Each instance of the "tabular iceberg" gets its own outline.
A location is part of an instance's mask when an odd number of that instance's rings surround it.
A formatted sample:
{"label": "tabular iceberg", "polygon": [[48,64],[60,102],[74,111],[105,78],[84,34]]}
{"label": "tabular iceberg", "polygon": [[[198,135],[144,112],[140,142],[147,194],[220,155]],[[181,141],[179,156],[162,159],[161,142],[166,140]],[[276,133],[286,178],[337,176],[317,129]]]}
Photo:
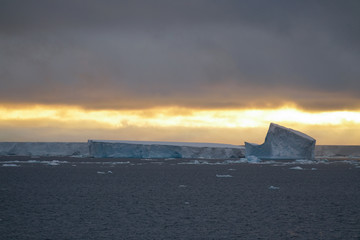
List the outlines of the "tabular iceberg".
{"label": "tabular iceberg", "polygon": [[301,132],[272,123],[271,123],[264,143],[260,145],[251,143],[245,142],[245,153],[246,157],[255,156],[261,159],[314,159],[315,146],[316,140],[309,136]]}
{"label": "tabular iceberg", "polygon": [[93,140],[88,140],[90,155],[97,158],[105,157],[116,158],[195,158],[214,159],[239,158],[244,157],[244,147],[235,145],[225,144],[197,143],[168,142],[134,141],[115,141]]}

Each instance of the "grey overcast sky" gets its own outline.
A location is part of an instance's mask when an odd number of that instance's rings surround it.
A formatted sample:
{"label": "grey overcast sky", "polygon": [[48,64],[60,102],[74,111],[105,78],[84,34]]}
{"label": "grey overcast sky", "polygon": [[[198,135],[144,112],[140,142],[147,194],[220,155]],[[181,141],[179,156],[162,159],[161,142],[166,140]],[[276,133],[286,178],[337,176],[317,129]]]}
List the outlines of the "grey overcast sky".
{"label": "grey overcast sky", "polygon": [[51,1],[45,0],[0,0],[0,104],[60,104],[81,106],[87,108],[104,108],[108,109],[141,108],[168,106],[180,106],[196,108],[221,108],[276,107],[291,102],[306,110],[339,110],[360,108],[360,0],[321,1],[269,0],[234,1],[226,0],[157,1],[147,0],[140,1],[72,0]]}

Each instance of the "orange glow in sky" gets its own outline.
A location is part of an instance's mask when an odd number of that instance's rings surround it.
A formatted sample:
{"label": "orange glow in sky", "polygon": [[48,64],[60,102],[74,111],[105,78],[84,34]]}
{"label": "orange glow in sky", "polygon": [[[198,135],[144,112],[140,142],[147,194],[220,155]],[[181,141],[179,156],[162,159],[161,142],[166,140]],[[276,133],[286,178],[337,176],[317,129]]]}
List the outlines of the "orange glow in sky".
{"label": "orange glow in sky", "polygon": [[294,123],[310,125],[340,125],[348,123],[360,124],[360,111],[344,111],[322,112],[306,112],[298,110],[294,108],[265,109],[249,110],[198,110],[178,108],[160,108],[141,110],[86,110],[74,107],[58,107],[54,108],[45,106],[36,106],[29,108],[8,109],[10,108],[0,107],[0,121],[7,120],[56,120],[61,122],[84,121],[89,121],[109,127],[137,126],[138,127],[154,126],[171,127],[210,127],[233,128],[239,128],[258,127],[270,122],[285,123]]}
{"label": "orange glow in sky", "polygon": [[[268,126],[271,121],[286,126],[306,130],[309,135],[317,129],[324,129],[324,131],[331,131],[336,129],[339,139],[345,138],[343,137],[340,129],[360,129],[360,111],[305,112],[295,108],[287,107],[276,109],[241,109],[223,110],[215,109],[211,110],[191,109],[174,107],[137,110],[87,110],[76,107],[62,106],[53,106],[39,105],[37,106],[9,108],[4,106],[0,108],[0,123],[3,129],[6,127],[8,131],[12,128],[23,127],[26,122],[26,128],[35,127],[43,129],[50,126],[59,129],[78,129],[97,129],[114,130],[126,128],[146,129],[163,128],[171,129],[176,136],[176,130],[184,132],[188,129],[228,129],[222,134],[230,134],[229,129],[244,130],[254,129],[258,128],[262,130]],[[263,138],[267,132],[263,130],[262,136],[244,136],[257,140]],[[317,140],[318,142],[333,143],[332,137]],[[360,144],[360,137],[357,143],[356,138],[353,136],[352,144]],[[126,135],[127,139],[131,138],[131,131]],[[2,136],[1,141],[7,141],[6,136]],[[225,136],[219,136],[223,141],[227,141]],[[134,132],[133,140],[139,138]],[[102,138],[107,138],[106,135],[101,135]],[[90,133],[86,137],[92,138]],[[201,141],[201,137],[195,139]],[[255,135],[259,133],[252,133],[248,133]],[[187,140],[184,137],[180,140]],[[360,132],[355,134],[360,136]]]}

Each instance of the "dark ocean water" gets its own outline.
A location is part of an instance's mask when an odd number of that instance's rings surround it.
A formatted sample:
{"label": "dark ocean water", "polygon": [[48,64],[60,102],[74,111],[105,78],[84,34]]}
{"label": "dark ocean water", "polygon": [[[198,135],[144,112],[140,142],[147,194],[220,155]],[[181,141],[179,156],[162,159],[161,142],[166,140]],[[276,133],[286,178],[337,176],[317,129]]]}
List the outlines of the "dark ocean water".
{"label": "dark ocean water", "polygon": [[244,239],[360,239],[360,170],[358,162],[303,164],[299,162],[280,164],[275,163],[264,164],[235,163],[220,161],[209,162],[171,159],[166,160],[57,158],[37,158],[1,157],[0,162],[0,239]]}

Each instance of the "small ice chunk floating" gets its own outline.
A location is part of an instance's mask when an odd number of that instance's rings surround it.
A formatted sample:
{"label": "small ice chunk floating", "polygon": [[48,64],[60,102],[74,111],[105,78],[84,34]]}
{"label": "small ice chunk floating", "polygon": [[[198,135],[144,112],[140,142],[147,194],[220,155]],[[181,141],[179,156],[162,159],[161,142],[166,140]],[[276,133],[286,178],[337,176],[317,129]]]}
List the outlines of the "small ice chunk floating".
{"label": "small ice chunk floating", "polygon": [[251,156],[255,156],[261,159],[303,159],[314,159],[315,153],[315,148],[316,140],[313,138],[301,132],[288,128],[272,123],[271,123],[265,139],[264,143],[260,145],[252,143],[245,142],[245,154],[247,158]]}

